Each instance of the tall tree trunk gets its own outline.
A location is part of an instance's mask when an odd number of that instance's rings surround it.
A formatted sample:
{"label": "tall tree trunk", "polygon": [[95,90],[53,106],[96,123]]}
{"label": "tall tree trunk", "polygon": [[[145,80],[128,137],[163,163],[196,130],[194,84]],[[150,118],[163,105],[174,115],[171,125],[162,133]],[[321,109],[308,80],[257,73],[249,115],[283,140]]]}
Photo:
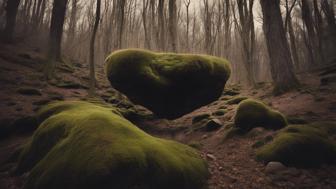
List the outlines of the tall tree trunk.
{"label": "tall tree trunk", "polygon": [[302,4],[302,19],[307,30],[308,37],[307,35],[306,37],[306,41],[310,59],[310,62],[311,66],[315,66],[321,65],[322,61],[322,59],[319,48],[318,41],[318,37],[316,32],[314,28],[314,20],[312,14],[312,10],[311,6],[310,1],[305,0],[301,0]]}
{"label": "tall tree trunk", "polygon": [[330,1],[330,4],[328,0],[321,0],[321,6],[326,18],[328,25],[329,28],[334,36],[336,36],[336,25],[335,12],[333,7],[335,6],[334,3],[334,1]]}
{"label": "tall tree trunk", "polygon": [[71,8],[71,12],[70,17],[69,24],[67,44],[69,44],[66,46],[71,46],[73,41],[74,41],[76,31],[77,21],[77,12],[78,4],[78,0],[72,0]]}
{"label": "tall tree trunk", "polygon": [[229,55],[228,50],[229,52],[229,47],[231,44],[231,22],[230,15],[231,5],[230,0],[223,0],[224,8],[224,40],[224,54],[227,58]]}
{"label": "tall tree trunk", "polygon": [[169,0],[169,32],[170,40],[169,38],[170,50],[172,50],[173,52],[177,52],[177,15],[176,0]]}
{"label": "tall tree trunk", "polygon": [[120,49],[123,48],[123,40],[125,24],[125,10],[126,0],[118,0],[117,3],[117,34],[117,38],[115,46],[116,49]]}
{"label": "tall tree trunk", "polygon": [[186,28],[187,26],[186,31],[186,48],[189,53],[189,32],[190,34],[189,29],[190,22],[189,13],[189,9],[191,1],[192,0],[184,0],[185,5],[186,9]]}
{"label": "tall tree trunk", "polygon": [[[157,26],[156,19],[155,19],[157,15],[156,14],[156,5],[155,7],[156,3],[156,0],[150,0],[150,25],[153,26],[149,28],[149,32],[151,36],[151,39],[155,39],[156,45],[158,44],[158,35],[157,37],[158,30]],[[155,47],[158,48],[157,46]]]}
{"label": "tall tree trunk", "polygon": [[274,0],[272,1],[268,0],[260,0],[261,5],[263,14],[263,28],[266,39],[267,46],[270,59],[271,72],[273,80],[275,85],[274,92],[278,94],[282,93],[297,87],[299,83],[293,71],[293,66],[288,44],[287,41],[283,23],[280,8],[280,0]]}
{"label": "tall tree trunk", "polygon": [[286,14],[285,27],[285,31],[288,31],[290,44],[291,53],[293,61],[294,64],[296,68],[299,68],[300,65],[299,58],[297,50],[296,39],[294,32],[292,18],[292,12],[297,2],[297,0],[294,0],[290,6],[289,4],[289,0],[286,0],[286,6],[285,4],[286,10]]}
{"label": "tall tree trunk", "polygon": [[149,1],[147,0],[143,0],[143,6],[142,15],[143,25],[145,37],[145,48],[150,49],[151,49],[151,34],[148,30],[147,19],[147,15],[148,5]]}
{"label": "tall tree trunk", "polygon": [[159,0],[158,7],[158,19],[159,35],[159,49],[162,51],[166,50],[165,49],[165,23],[164,6],[164,0]]}
{"label": "tall tree trunk", "polygon": [[91,36],[90,45],[90,84],[89,93],[90,95],[94,95],[95,91],[96,78],[95,75],[95,64],[94,66],[95,51],[94,51],[96,35],[100,20],[101,4],[101,0],[97,0],[96,15],[93,31]]}
{"label": "tall tree trunk", "polygon": [[46,74],[47,78],[51,77],[54,71],[55,61],[61,61],[61,45],[63,32],[63,28],[66,11],[67,1],[69,0],[54,0],[53,5],[52,15],[50,28],[49,41],[49,47],[48,54],[49,64],[47,65]]}
{"label": "tall tree trunk", "polygon": [[321,7],[326,19],[327,23],[327,28],[329,36],[329,45],[331,46],[328,46],[331,50],[329,59],[327,63],[329,63],[335,60],[336,58],[336,23],[334,7],[335,7],[334,2],[333,0],[330,1],[326,0],[321,0]]}
{"label": "tall tree trunk", "polygon": [[288,30],[290,41],[290,45],[291,53],[293,58],[293,62],[296,68],[299,68],[300,66],[300,62],[297,50],[296,39],[294,32],[292,20],[292,18],[289,18],[288,23]]}
{"label": "tall tree trunk", "polygon": [[18,7],[20,3],[20,0],[7,0],[6,11],[6,23],[4,31],[4,40],[7,42],[12,42],[15,30],[16,18],[18,10]]}
{"label": "tall tree trunk", "polygon": [[249,82],[249,85],[254,86],[256,85],[254,70],[253,68],[255,63],[254,48],[255,50],[255,33],[254,29],[253,10],[254,0],[237,0],[237,2],[239,17],[240,24],[239,30],[238,28],[241,37],[243,50],[244,60],[244,64],[247,71],[247,78]]}

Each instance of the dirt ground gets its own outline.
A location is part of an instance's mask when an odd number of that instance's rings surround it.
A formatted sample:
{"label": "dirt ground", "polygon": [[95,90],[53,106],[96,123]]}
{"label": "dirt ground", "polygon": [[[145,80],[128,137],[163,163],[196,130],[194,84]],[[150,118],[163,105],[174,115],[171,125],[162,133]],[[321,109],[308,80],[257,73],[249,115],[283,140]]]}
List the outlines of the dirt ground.
{"label": "dirt ground", "polygon": [[[288,167],[280,173],[270,174],[265,171],[266,165],[255,160],[254,156],[255,150],[252,146],[258,141],[268,136],[274,136],[276,132],[258,128],[246,135],[225,139],[225,127],[232,123],[237,105],[227,105],[227,100],[239,95],[261,100],[288,116],[302,119],[308,122],[321,121],[336,121],[336,83],[328,83],[321,86],[321,78],[325,76],[325,68],[309,74],[300,74],[299,78],[302,85],[300,89],[278,96],[273,96],[271,83],[260,83],[255,90],[236,85],[227,87],[225,91],[235,90],[239,94],[233,95],[224,92],[219,100],[199,109],[176,120],[151,119],[137,122],[138,126],[150,134],[179,141],[188,144],[197,144],[201,154],[208,162],[211,174],[208,183],[210,189],[229,188],[318,188],[331,189],[336,188],[336,166],[327,165],[314,169],[300,169]],[[25,45],[0,45],[0,158],[0,188],[21,188],[26,175],[20,176],[13,175],[12,171],[15,166],[15,162],[10,161],[18,148],[28,140],[34,129],[22,124],[22,119],[33,115],[38,108],[54,100],[83,99],[87,97],[88,71],[87,65],[80,63],[65,64],[57,68],[56,79],[46,82],[42,73],[45,63],[39,49],[29,48]],[[219,129],[211,132],[200,130],[193,130],[192,120],[195,116],[203,114],[211,114],[224,107],[228,112],[220,116],[213,115],[224,125]],[[97,94],[103,99],[108,99],[112,93],[116,93],[111,88],[106,78],[101,65],[98,69],[97,79],[99,84]]]}

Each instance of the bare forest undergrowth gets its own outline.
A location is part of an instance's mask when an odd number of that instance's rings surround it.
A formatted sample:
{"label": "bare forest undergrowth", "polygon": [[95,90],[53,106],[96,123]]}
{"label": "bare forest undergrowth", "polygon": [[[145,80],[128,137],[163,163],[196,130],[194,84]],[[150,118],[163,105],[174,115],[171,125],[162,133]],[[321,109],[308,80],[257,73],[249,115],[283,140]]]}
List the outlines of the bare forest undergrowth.
{"label": "bare forest undergrowth", "polygon": [[[307,122],[326,120],[331,121],[336,121],[336,98],[335,71],[335,66],[314,71],[310,73],[302,73],[298,75],[302,85],[300,89],[278,96],[273,96],[271,83],[261,83],[254,89],[249,89],[236,85],[229,85],[219,100],[197,110],[174,121],[155,119],[137,120],[137,125],[149,133],[161,137],[173,139],[196,147],[200,150],[203,157],[208,161],[211,174],[209,181],[209,188],[326,188],[336,188],[336,166],[323,166],[317,169],[308,169],[286,168],[280,172],[272,173],[268,172],[265,165],[255,160],[254,155],[255,149],[254,144],[264,138],[270,136],[274,136],[275,132],[262,129],[255,129],[245,136],[229,138],[225,138],[225,126],[232,124],[237,104],[228,104],[228,100],[240,96],[249,97],[261,100],[290,117],[298,118]],[[29,119],[41,106],[55,100],[87,99],[87,92],[89,81],[88,64],[71,62],[58,65],[55,79],[45,82],[42,74],[44,59],[38,49],[28,48],[24,45],[2,45],[0,51],[0,127],[1,131],[0,150],[0,188],[21,188],[26,176],[17,177],[11,173],[16,164],[9,160],[15,156],[16,150],[30,137],[35,127],[23,124],[25,119]],[[224,125],[221,129],[211,132],[196,129],[192,129],[192,120],[196,115],[211,114]],[[97,80],[98,86],[97,95],[101,100],[109,101],[116,93],[110,86],[105,76],[103,67],[99,67],[97,71]],[[223,107],[228,111],[223,115],[219,112]],[[122,99],[121,95],[116,95],[117,101]],[[9,132],[12,136],[4,138]]]}

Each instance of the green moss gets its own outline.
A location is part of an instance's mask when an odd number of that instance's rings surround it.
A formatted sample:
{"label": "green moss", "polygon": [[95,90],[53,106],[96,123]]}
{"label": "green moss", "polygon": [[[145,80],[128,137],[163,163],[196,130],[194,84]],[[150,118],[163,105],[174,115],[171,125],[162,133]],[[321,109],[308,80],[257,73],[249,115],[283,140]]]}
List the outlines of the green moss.
{"label": "green moss", "polygon": [[244,132],[247,132],[256,127],[263,127],[267,129],[279,129],[285,127],[287,124],[286,118],[279,112],[272,109],[261,102],[249,99],[241,102],[238,107],[235,117],[235,126]]}
{"label": "green moss", "polygon": [[248,97],[240,96],[236,97],[235,97],[227,101],[226,104],[231,105],[238,104],[242,101],[248,99]]}
{"label": "green moss", "polygon": [[152,111],[158,116],[170,119],[174,119],[186,114],[200,107],[208,104],[216,100],[220,97],[226,82],[230,75],[230,67],[228,62],[224,59],[211,56],[203,55],[163,53],[156,53],[149,51],[137,49],[127,49],[114,52],[106,59],[106,70],[108,78],[112,86],[124,94],[133,102],[142,105]]}
{"label": "green moss", "polygon": [[273,142],[266,145],[258,150],[256,156],[258,160],[266,162],[274,161],[278,161],[284,164],[289,166],[302,167],[316,167],[324,164],[335,163],[336,159],[336,145],[334,137],[336,133],[336,124],[332,123],[317,123],[309,125],[292,125],[285,128],[277,135]]}
{"label": "green moss", "polygon": [[165,189],[176,188],[186,189],[193,188],[202,188],[206,181],[208,174],[206,163],[200,157],[196,150],[184,145],[171,141],[150,136],[119,115],[113,107],[96,105],[92,103],[73,101],[71,102],[60,102],[48,105],[39,111],[38,116],[43,121],[21,154],[17,169],[18,174],[31,171],[25,183],[24,188],[28,189],[32,188],[37,189],[47,188],[51,189],[64,188],[87,188],[150,189],[161,188]]}

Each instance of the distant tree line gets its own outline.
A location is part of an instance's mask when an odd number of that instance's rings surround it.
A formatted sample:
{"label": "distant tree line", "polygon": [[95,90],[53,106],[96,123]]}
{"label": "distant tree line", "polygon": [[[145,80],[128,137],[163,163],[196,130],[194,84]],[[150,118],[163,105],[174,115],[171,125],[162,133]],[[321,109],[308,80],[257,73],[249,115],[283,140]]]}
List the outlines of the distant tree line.
{"label": "distant tree line", "polygon": [[35,39],[48,47],[47,55],[52,62],[61,61],[62,57],[69,57],[90,63],[91,67],[95,63],[101,65],[108,54],[116,49],[127,48],[144,48],[159,51],[166,51],[186,53],[204,53],[228,58],[231,62],[233,69],[232,83],[245,83],[254,87],[258,82],[274,80],[276,91],[286,91],[299,85],[294,73],[308,71],[334,63],[336,59],[336,29],[334,0],[200,0],[196,1],[190,0],[5,0],[0,5],[0,25],[3,31],[3,38],[7,41],[13,41],[16,35]]}

